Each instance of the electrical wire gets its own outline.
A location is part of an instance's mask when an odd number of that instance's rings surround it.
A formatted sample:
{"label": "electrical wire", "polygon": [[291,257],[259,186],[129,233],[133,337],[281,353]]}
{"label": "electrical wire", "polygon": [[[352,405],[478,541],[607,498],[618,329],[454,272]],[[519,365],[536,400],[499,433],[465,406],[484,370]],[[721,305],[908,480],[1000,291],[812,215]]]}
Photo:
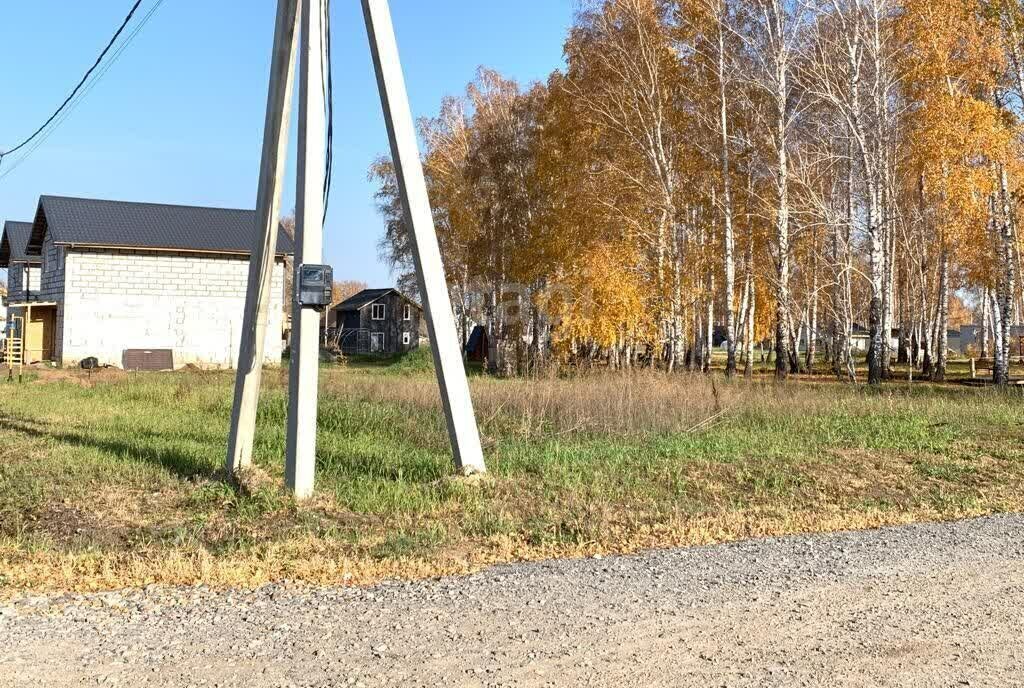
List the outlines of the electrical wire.
{"label": "electrical wire", "polygon": [[[99,71],[94,73],[88,83],[83,87],[75,87],[79,91],[73,101],[67,104],[59,116],[38,140],[27,150],[7,169],[0,173],[0,181],[14,171],[30,157],[59,128],[110,70],[131,43],[146,25],[165,0],[157,0],[153,6],[121,44]],[[17,149],[13,149],[4,154],[0,154],[0,161],[5,155]]]}
{"label": "electrical wire", "polygon": [[85,73],[78,83],[53,114],[27,138],[9,150],[0,153],[0,162],[6,156],[19,150],[27,145],[37,137],[48,125],[54,121],[69,104],[103,60],[133,17],[141,4],[143,0],[136,0],[128,13],[117,30],[91,66]]}
{"label": "electrical wire", "polygon": [[326,223],[332,185],[333,165],[333,118],[334,114],[333,99],[333,88],[331,46],[330,0],[324,0],[323,4],[324,12],[324,19],[322,23],[324,50],[326,57],[326,67],[321,73],[326,75],[326,85],[325,106],[327,127],[326,138],[325,169],[323,195],[323,223]]}

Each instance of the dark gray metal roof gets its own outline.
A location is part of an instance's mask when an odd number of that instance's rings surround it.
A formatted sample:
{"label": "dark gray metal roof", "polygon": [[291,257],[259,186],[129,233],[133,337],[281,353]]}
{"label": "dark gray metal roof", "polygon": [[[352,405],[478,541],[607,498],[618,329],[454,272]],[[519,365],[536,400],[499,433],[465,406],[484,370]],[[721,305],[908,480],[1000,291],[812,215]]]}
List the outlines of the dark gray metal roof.
{"label": "dark gray metal roof", "polygon": [[334,309],[340,311],[357,311],[374,302],[384,296],[396,290],[392,288],[387,288],[383,289],[365,289],[342,302]]}
{"label": "dark gray metal roof", "polygon": [[346,312],[358,311],[375,302],[381,298],[392,293],[396,293],[405,300],[417,308],[421,308],[418,304],[394,288],[385,288],[381,289],[366,289],[345,300],[336,306],[334,310]]}
{"label": "dark gray metal roof", "polygon": [[[39,255],[47,232],[56,244],[65,245],[172,250],[241,254],[250,255],[257,230],[255,211],[115,201],[41,195],[27,248],[29,255]],[[282,229],[278,233],[277,255],[294,254],[294,243]]]}
{"label": "dark gray metal roof", "polygon": [[36,263],[40,262],[38,257],[29,257],[26,253],[26,249],[33,223],[27,222],[5,221],[2,236],[0,236],[0,267],[5,268],[9,267],[11,263],[26,262]]}

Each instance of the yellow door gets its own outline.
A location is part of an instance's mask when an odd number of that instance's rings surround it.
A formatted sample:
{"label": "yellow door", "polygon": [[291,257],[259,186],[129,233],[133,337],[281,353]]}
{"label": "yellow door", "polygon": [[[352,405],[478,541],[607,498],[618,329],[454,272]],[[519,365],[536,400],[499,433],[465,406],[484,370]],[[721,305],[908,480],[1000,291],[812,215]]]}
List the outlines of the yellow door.
{"label": "yellow door", "polygon": [[55,309],[50,307],[31,309],[31,315],[25,327],[24,345],[25,359],[27,363],[52,360],[53,352],[55,321]]}

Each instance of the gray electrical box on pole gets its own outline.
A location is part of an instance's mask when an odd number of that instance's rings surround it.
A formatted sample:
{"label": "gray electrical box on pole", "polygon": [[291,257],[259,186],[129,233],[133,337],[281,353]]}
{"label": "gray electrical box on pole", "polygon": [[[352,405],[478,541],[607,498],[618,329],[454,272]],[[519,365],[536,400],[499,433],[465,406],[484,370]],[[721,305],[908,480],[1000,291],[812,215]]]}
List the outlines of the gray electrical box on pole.
{"label": "gray electrical box on pole", "polygon": [[312,265],[300,264],[297,270],[298,278],[295,283],[297,305],[301,308],[310,308],[321,312],[331,305],[333,294],[333,269],[327,265]]}
{"label": "gray electrical box on pole", "polygon": [[[251,462],[270,287],[277,228],[297,30],[301,18],[300,104],[296,233],[297,249],[290,372],[286,478],[288,489],[300,500],[313,493],[315,464],[320,310],[330,304],[333,276],[329,266],[322,265],[323,161],[326,145],[323,80],[325,0],[279,0],[257,208],[262,233],[252,255],[227,460],[228,471],[233,474]],[[395,36],[387,0],[361,0],[405,216],[413,234],[413,251],[447,426],[457,469],[466,475],[486,471],[446,281]]]}
{"label": "gray electrical box on pole", "polygon": [[326,78],[324,73],[326,58],[324,39],[326,0],[301,0],[301,28],[299,70],[299,118],[296,203],[296,243],[291,358],[289,365],[289,397],[285,475],[287,489],[299,500],[311,497],[314,490],[320,351],[320,312],[330,304],[333,278],[328,267],[320,265],[323,255],[324,175],[324,156],[327,144],[325,101]]}

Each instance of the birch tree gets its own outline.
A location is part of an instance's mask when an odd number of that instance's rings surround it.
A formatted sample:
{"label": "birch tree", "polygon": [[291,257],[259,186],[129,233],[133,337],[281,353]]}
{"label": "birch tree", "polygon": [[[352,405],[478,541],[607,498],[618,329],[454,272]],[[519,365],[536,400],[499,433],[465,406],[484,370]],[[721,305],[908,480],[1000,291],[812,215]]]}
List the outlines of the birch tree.
{"label": "birch tree", "polygon": [[682,305],[678,272],[672,269],[672,241],[679,219],[678,195],[684,136],[684,114],[677,108],[682,69],[666,26],[664,8],[654,0],[606,0],[584,9],[566,44],[567,70],[563,86],[576,101],[585,125],[599,132],[600,163],[594,167],[604,175],[608,210],[617,214],[623,227],[653,259],[653,302],[649,305],[661,325],[668,367],[673,368],[679,355],[682,336]]}
{"label": "birch tree", "polygon": [[[947,376],[949,330],[961,300],[973,298],[1000,385],[1010,380],[1011,338],[1024,310],[1018,213],[1022,202],[1024,83],[1021,0],[585,0],[565,42],[566,64],[545,82],[524,87],[492,70],[481,69],[463,94],[444,99],[437,116],[422,121],[425,167],[445,263],[464,333],[477,321],[489,326],[496,348],[491,361],[501,374],[527,373],[552,355],[564,363],[623,370],[639,365],[714,374],[720,365],[712,350],[725,339],[724,373],[752,376],[774,356],[775,377],[818,369],[822,357],[840,380],[858,381],[860,358],[852,343],[866,325],[868,382],[879,386],[897,365],[940,381]],[[402,278],[410,257],[392,171],[384,158],[372,170],[385,229],[382,251]]]}

